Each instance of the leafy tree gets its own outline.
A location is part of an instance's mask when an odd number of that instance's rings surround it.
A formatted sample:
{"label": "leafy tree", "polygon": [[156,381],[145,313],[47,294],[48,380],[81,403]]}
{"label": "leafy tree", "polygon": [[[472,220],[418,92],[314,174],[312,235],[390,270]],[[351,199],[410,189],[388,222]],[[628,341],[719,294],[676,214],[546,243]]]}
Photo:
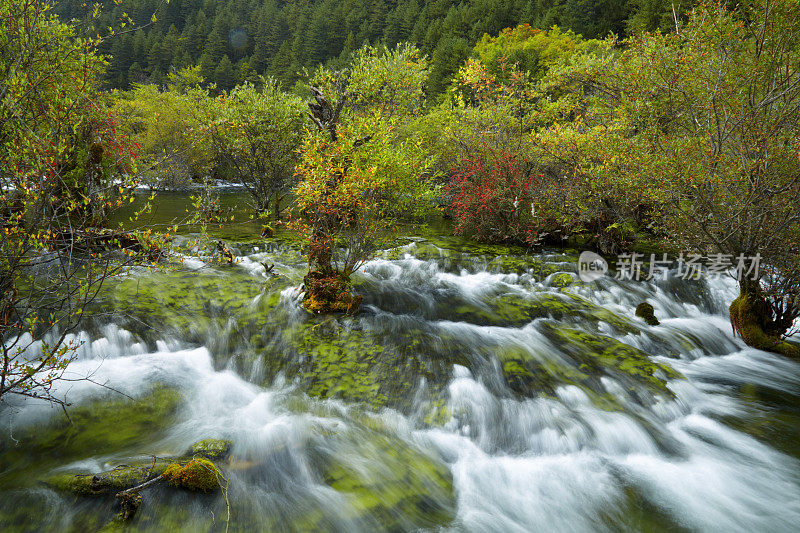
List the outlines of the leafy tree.
{"label": "leafy tree", "polygon": [[800,162],[797,157],[800,106],[800,13],[796,4],[756,2],[732,10],[715,2],[699,4],[676,34],[647,34],[632,40],[620,58],[611,53],[579,61],[568,69],[576,90],[590,94],[589,102],[567,127],[551,128],[540,136],[541,145],[567,173],[580,182],[588,200],[621,207],[617,220],[635,217],[636,210],[646,210],[651,220],[661,225],[666,241],[679,249],[702,254],[721,254],[734,262],[760,254],[761,270],[739,277],[741,295],[731,307],[732,322],[747,343],[798,357],[798,348],[783,341],[800,312],[800,252],[796,241],[800,226],[797,199],[800,195]]}
{"label": "leafy tree", "polygon": [[77,324],[84,309],[107,277],[117,273],[134,258],[145,258],[155,251],[145,240],[133,235],[99,229],[107,212],[129,198],[125,190],[134,184],[123,178],[135,172],[136,147],[118,131],[115,119],[104,105],[97,82],[105,64],[96,51],[97,41],[77,38],[72,28],[59,22],[47,2],[2,0],[0,6],[0,228],[0,400],[7,401],[12,396],[40,398],[64,404],[50,392],[75,354],[76,343],[68,341],[67,335]]}
{"label": "leafy tree", "polygon": [[221,163],[233,169],[236,175],[251,195],[256,212],[265,214],[272,203],[275,219],[280,217],[280,199],[290,186],[303,131],[302,102],[298,97],[282,92],[278,83],[272,78],[261,78],[258,88],[249,82],[241,85],[216,100],[216,111],[211,133],[217,156]]}
{"label": "leafy tree", "polygon": [[192,180],[205,176],[212,166],[214,153],[208,135],[208,126],[212,120],[213,100],[205,89],[199,87],[203,82],[199,67],[193,67],[168,75],[169,83],[165,91],[154,85],[135,85],[131,91],[122,94],[114,103],[115,114],[123,119],[122,128],[136,139],[141,147],[141,158],[143,177],[154,188],[177,188],[188,185]]}
{"label": "leafy tree", "polygon": [[[427,174],[432,164],[418,139],[398,139],[396,127],[422,104],[419,98],[425,78],[425,62],[414,47],[402,47],[393,51],[364,48],[357,54],[347,74],[322,73],[317,77],[329,94],[338,94],[338,100],[332,103],[319,89],[311,88],[317,103],[310,104],[312,117],[318,128],[318,133],[309,135],[303,145],[303,158],[297,170],[302,179],[296,190],[298,207],[305,220],[300,225],[307,233],[309,240],[309,272],[305,278],[304,307],[315,313],[335,311],[356,312],[362,299],[350,293],[350,275],[372,255],[393,233],[399,218],[417,215],[431,200],[431,189]],[[392,80],[405,82],[405,90],[398,90],[389,84]]]}

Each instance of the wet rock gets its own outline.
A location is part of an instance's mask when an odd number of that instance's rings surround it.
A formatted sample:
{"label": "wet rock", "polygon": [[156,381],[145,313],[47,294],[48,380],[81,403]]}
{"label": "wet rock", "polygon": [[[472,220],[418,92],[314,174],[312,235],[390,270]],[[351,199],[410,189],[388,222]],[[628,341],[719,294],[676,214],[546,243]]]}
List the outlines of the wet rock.
{"label": "wet rock", "polygon": [[190,456],[197,456],[213,460],[221,460],[227,458],[230,452],[232,445],[231,441],[219,439],[204,439],[193,444],[187,453]]}
{"label": "wet rock", "polygon": [[659,325],[660,323],[654,313],[654,309],[652,305],[648,303],[644,302],[638,305],[635,312],[635,316],[642,318],[648,325],[655,326]]}
{"label": "wet rock", "polygon": [[[116,452],[145,444],[159,438],[163,430],[172,424],[182,397],[177,390],[163,386],[155,386],[151,391],[134,400],[114,395],[85,404],[69,406],[69,420],[64,416],[56,416],[48,423],[14,429],[17,438],[27,443],[24,447],[14,445],[12,441],[0,440],[0,471],[4,471],[6,483],[26,483],[25,472],[45,464],[51,468],[54,460],[61,464],[86,457],[88,450],[97,455]],[[144,460],[142,466],[149,464],[150,460]]]}
{"label": "wet rock", "polygon": [[647,353],[610,337],[551,323],[545,323],[540,325],[540,330],[553,344],[573,361],[577,370],[588,377],[583,381],[594,390],[600,390],[599,378],[604,375],[614,378],[625,385],[629,392],[647,391],[651,394],[659,394],[672,397],[672,393],[666,386],[667,379],[682,377],[668,365],[652,362]]}
{"label": "wet rock", "polygon": [[390,436],[371,432],[355,432],[348,435],[331,437],[347,451],[347,457],[381,457],[380,461],[361,464],[353,464],[331,455],[325,458],[322,473],[325,483],[335,490],[346,495],[353,510],[362,521],[375,523],[382,531],[405,531],[431,528],[436,529],[446,526],[453,520],[455,513],[455,498],[452,476],[448,467],[441,461]]}

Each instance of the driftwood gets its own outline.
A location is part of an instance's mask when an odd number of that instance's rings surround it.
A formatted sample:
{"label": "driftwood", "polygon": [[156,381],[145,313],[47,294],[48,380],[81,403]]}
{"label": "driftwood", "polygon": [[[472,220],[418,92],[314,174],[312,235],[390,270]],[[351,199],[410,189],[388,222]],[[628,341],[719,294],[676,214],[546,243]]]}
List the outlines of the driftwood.
{"label": "driftwood", "polygon": [[130,520],[135,514],[142,502],[142,497],[139,492],[159,482],[164,479],[164,475],[162,474],[156,477],[138,485],[116,493],[115,497],[119,502],[121,519],[126,522]]}
{"label": "driftwood", "polygon": [[339,99],[335,106],[327,98],[317,87],[311,86],[310,90],[316,102],[311,102],[308,104],[310,111],[308,115],[321,131],[326,131],[330,134],[331,141],[335,142],[338,138],[337,129],[341,114],[349,95],[340,89]]}
{"label": "driftwood", "polygon": [[54,233],[48,238],[47,243],[52,249],[60,249],[69,248],[86,252],[108,251],[124,249],[139,253],[146,253],[149,260],[156,261],[162,257],[163,251],[154,244],[143,242],[141,238],[132,232],[117,231],[97,228],[86,228]]}

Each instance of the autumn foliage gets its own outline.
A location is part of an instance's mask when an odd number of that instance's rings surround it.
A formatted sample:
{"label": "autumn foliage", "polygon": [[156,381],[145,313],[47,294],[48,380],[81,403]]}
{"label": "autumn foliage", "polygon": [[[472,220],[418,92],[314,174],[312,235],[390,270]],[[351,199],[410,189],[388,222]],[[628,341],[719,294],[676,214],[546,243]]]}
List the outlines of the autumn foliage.
{"label": "autumn foliage", "polygon": [[537,192],[547,180],[545,176],[530,172],[531,165],[512,153],[487,148],[483,153],[464,158],[446,188],[445,199],[449,201],[449,209],[456,223],[455,230],[457,234],[470,236],[479,240],[495,242],[507,241],[537,243],[542,229],[536,217],[536,202]]}

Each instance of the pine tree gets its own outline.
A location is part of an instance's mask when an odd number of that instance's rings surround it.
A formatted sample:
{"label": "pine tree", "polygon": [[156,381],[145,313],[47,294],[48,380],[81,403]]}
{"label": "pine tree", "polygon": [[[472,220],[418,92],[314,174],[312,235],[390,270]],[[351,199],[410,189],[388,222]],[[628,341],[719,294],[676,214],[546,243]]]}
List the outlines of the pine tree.
{"label": "pine tree", "polygon": [[235,74],[233,65],[227,55],[224,55],[214,71],[213,79],[219,89],[224,90],[228,90],[235,86],[237,80]]}

